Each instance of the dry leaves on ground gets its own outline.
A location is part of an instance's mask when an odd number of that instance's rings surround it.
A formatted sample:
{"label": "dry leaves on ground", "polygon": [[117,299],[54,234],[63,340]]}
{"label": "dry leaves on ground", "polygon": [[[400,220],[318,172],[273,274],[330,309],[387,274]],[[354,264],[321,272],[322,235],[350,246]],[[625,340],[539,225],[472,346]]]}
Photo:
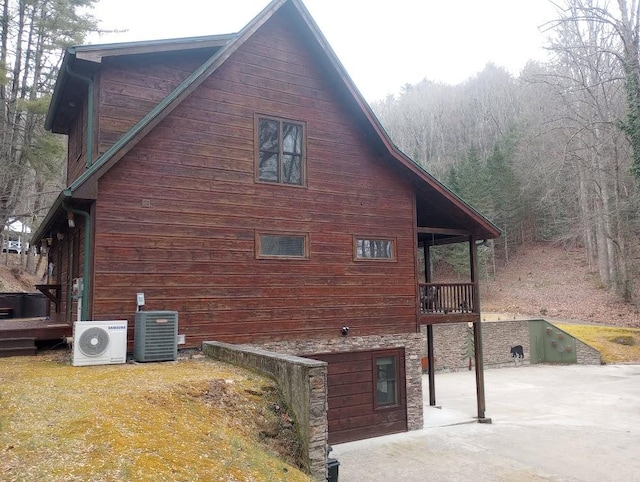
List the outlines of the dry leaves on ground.
{"label": "dry leaves on ground", "polygon": [[482,300],[483,311],[490,312],[510,313],[535,317],[554,318],[561,318],[586,321],[613,326],[622,326],[640,328],[640,313],[637,306],[623,301],[619,296],[604,289],[598,283],[596,274],[590,273],[581,250],[568,250],[549,244],[535,244],[527,247],[521,247],[518,255],[512,258],[510,264],[499,268],[496,278],[492,280],[481,280]]}

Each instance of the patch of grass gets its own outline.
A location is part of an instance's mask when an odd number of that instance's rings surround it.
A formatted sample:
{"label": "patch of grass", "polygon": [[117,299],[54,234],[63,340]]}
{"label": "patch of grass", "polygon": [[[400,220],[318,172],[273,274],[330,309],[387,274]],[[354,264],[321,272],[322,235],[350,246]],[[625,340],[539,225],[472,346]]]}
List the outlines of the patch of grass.
{"label": "patch of grass", "polygon": [[588,325],[564,324],[557,324],[556,326],[587,344],[600,351],[603,362],[608,364],[623,363],[640,363],[640,329],[624,328],[600,326]]}
{"label": "patch of grass", "polygon": [[264,427],[273,427],[283,415],[272,412],[272,406],[281,402],[273,381],[229,365],[206,359],[177,362],[86,367],[71,367],[67,356],[46,355],[0,359],[0,472],[3,480],[100,481],[136,480],[289,481],[306,481],[311,480],[293,465],[284,461],[262,441]]}

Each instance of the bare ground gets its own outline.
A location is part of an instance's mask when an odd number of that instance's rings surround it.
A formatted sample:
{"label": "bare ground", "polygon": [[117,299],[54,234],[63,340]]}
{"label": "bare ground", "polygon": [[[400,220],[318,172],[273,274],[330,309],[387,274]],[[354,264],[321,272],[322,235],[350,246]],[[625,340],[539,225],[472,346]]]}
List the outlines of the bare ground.
{"label": "bare ground", "polygon": [[40,268],[38,276],[30,274],[22,267],[21,255],[13,253],[0,253],[0,292],[36,292],[35,284],[40,283],[44,272],[44,262]]}
{"label": "bare ground", "polygon": [[640,328],[640,315],[638,306],[632,303],[625,303],[620,296],[605,289],[599,281],[597,273],[590,273],[583,252],[579,250],[568,250],[548,244],[535,244],[521,248],[520,253],[511,259],[509,265],[498,268],[497,277],[491,281],[481,280],[482,306],[483,312],[494,312],[550,318],[559,318],[585,321],[614,326]]}

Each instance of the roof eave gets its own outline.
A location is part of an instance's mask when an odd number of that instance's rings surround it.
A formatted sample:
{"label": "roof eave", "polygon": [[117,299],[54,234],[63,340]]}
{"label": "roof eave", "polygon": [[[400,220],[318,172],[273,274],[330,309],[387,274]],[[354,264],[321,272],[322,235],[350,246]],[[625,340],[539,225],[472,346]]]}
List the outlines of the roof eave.
{"label": "roof eave", "polygon": [[72,47],[65,51],[52,96],[45,121],[44,126],[47,131],[52,131],[54,120],[62,98],[68,77],[67,70],[75,58],[74,48]]}
{"label": "roof eave", "polygon": [[94,162],[92,166],[81,174],[68,188],[71,196],[85,184],[97,180],[143,138],[187,96],[207,78],[263,24],[285,3],[291,0],[275,0],[246,25],[243,29],[221,48],[217,51],[158,104],[145,116]]}
{"label": "roof eave", "polygon": [[389,154],[423,181],[439,189],[452,202],[467,211],[471,218],[475,218],[485,229],[488,239],[500,237],[501,230],[490,221],[454,193],[424,169],[407,156],[395,145],[366,100],[353,81],[308,11],[302,2],[298,0],[290,0],[297,8],[305,22],[324,51],[347,89],[385,147]]}
{"label": "roof eave", "polygon": [[44,238],[47,232],[51,231],[59,212],[61,211],[63,201],[68,198],[65,191],[61,191],[39,226],[32,236],[31,241],[32,244],[37,246],[42,238]]}

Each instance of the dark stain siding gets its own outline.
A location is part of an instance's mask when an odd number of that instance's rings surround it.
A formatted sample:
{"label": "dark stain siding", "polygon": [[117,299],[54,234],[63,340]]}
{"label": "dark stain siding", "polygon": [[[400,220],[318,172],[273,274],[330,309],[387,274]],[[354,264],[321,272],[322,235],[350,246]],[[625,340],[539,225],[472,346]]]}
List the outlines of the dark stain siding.
{"label": "dark stain siding", "polygon": [[[309,357],[328,362],[327,384],[328,388],[328,411],[327,415],[329,444],[335,444],[378,436],[385,434],[407,431],[407,404],[404,384],[402,382],[405,378],[404,352],[401,348],[393,350],[352,352],[345,353],[313,355]],[[400,365],[398,369],[399,381],[399,402],[397,406],[375,409],[375,356],[386,356],[395,354]]]}
{"label": "dark stain siding", "polygon": [[[134,317],[136,292],[145,291],[148,309],[171,309],[180,312],[180,332],[186,334],[188,346],[210,339],[232,342],[257,341],[287,337],[337,336],[342,325],[349,324],[353,334],[415,332],[416,328],[414,224],[414,190],[368,147],[352,117],[333,93],[332,82],[314,60],[313,52],[289,31],[285,14],[280,11],[100,181],[97,208],[95,251],[95,319]],[[258,113],[306,122],[307,139],[307,188],[282,186],[254,182],[254,115]],[[127,76],[126,69],[103,75],[103,85],[110,107],[102,100],[101,139],[105,146],[132,124],[134,118],[163,96],[149,87],[144,106],[127,108],[124,98],[133,95],[108,86]],[[255,233],[261,230],[309,234],[311,257],[307,260],[256,260]],[[353,234],[397,238],[397,262],[353,262],[353,238]],[[138,84],[144,84],[144,72],[138,72]]]}
{"label": "dark stain siding", "polygon": [[98,152],[103,153],[110,147],[124,134],[147,114],[201,64],[212,53],[206,50],[198,52],[166,54],[144,59],[108,58],[103,61],[104,65],[100,75],[99,124]]}

